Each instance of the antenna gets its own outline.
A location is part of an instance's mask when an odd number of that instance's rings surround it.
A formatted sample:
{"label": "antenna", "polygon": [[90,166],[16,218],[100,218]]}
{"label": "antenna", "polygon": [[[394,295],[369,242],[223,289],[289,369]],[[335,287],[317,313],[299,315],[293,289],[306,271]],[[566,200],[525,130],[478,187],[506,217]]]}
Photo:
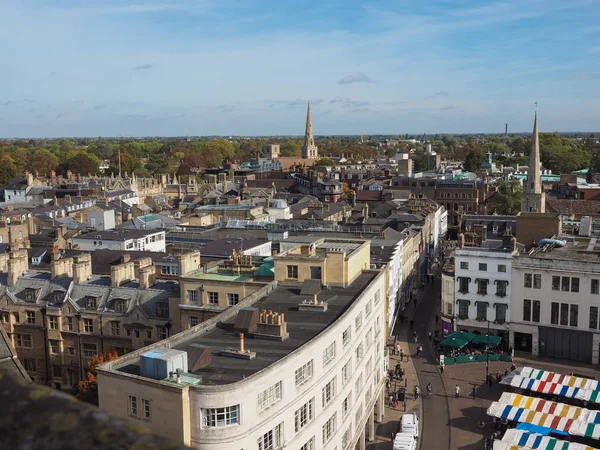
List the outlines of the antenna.
{"label": "antenna", "polygon": [[537,114],[538,110],[538,103],[536,100],[535,105],[535,111]]}
{"label": "antenna", "polygon": [[118,164],[119,176],[121,176],[121,155],[120,148],[119,146],[118,153]]}

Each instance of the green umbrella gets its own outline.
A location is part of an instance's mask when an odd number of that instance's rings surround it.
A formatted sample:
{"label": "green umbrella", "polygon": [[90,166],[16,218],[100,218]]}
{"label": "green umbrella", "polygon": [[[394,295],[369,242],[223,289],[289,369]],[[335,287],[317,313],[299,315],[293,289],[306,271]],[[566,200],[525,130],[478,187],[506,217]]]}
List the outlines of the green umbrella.
{"label": "green umbrella", "polygon": [[492,335],[486,336],[488,335],[476,335],[471,342],[472,343],[489,345],[490,346],[496,346],[500,345],[502,338],[498,336]]}
{"label": "green umbrella", "polygon": [[468,345],[469,342],[458,337],[451,337],[449,336],[443,340],[440,344],[440,346],[445,346],[453,348],[460,349]]}
{"label": "green umbrella", "polygon": [[448,335],[447,338],[457,338],[464,341],[471,342],[477,335],[473,333],[465,331],[457,331]]}

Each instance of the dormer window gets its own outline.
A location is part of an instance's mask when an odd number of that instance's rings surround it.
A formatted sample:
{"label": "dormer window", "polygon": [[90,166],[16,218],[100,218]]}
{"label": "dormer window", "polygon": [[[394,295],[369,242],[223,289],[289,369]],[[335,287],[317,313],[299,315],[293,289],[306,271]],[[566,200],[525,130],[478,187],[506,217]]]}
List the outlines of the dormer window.
{"label": "dormer window", "polygon": [[25,301],[34,302],[36,301],[38,292],[38,289],[30,288],[25,288],[24,293]]}
{"label": "dormer window", "polygon": [[54,291],[52,294],[52,302],[55,304],[61,304],[64,297],[64,292],[62,291]]}
{"label": "dormer window", "polygon": [[122,313],[126,311],[127,303],[126,301],[121,299],[116,299],[118,300],[114,300],[114,311]]}
{"label": "dormer window", "polygon": [[161,317],[165,318],[169,316],[168,303],[166,302],[157,302],[156,305],[156,313],[157,317]]}
{"label": "dormer window", "polygon": [[86,302],[86,308],[96,310],[98,306],[98,299],[94,297],[87,297]]}

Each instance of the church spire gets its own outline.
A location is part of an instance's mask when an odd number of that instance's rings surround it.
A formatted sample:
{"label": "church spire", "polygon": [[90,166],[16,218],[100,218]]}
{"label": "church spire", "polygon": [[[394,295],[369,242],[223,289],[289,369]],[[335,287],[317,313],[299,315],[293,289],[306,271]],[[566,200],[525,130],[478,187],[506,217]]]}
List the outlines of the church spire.
{"label": "church spire", "polygon": [[540,149],[539,142],[538,124],[537,103],[536,103],[536,110],[534,120],[532,139],[532,143],[529,160],[527,179],[524,185],[521,209],[522,212],[530,212],[545,213],[545,196],[543,189],[541,175]]}
{"label": "church spire", "polygon": [[304,144],[302,148],[302,157],[305,159],[316,159],[318,156],[318,149],[315,144],[312,126],[312,120],[310,110],[310,100],[308,103],[305,133]]}

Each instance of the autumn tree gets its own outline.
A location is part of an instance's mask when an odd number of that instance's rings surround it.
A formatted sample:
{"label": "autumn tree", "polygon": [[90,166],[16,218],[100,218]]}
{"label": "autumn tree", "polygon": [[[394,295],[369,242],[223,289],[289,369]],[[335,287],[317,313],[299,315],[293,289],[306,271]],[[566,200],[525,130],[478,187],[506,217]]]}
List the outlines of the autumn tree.
{"label": "autumn tree", "polygon": [[98,388],[97,367],[106,362],[116,359],[118,355],[115,351],[94,355],[88,362],[88,369],[87,367],[85,378],[78,382],[78,390],[77,397],[82,400],[98,405]]}
{"label": "autumn tree", "polygon": [[495,192],[491,199],[492,204],[496,213],[502,215],[515,215],[520,211],[523,192],[521,183],[517,181],[512,181],[510,182],[500,182],[497,187]]}
{"label": "autumn tree", "polygon": [[31,157],[31,170],[38,173],[43,176],[49,176],[51,171],[56,169],[59,162],[57,157],[46,149],[37,149]]}
{"label": "autumn tree", "polygon": [[79,152],[71,156],[60,165],[60,167],[65,174],[68,169],[77,174],[87,175],[88,173],[95,174],[99,171],[99,159],[95,155],[83,152]]}

